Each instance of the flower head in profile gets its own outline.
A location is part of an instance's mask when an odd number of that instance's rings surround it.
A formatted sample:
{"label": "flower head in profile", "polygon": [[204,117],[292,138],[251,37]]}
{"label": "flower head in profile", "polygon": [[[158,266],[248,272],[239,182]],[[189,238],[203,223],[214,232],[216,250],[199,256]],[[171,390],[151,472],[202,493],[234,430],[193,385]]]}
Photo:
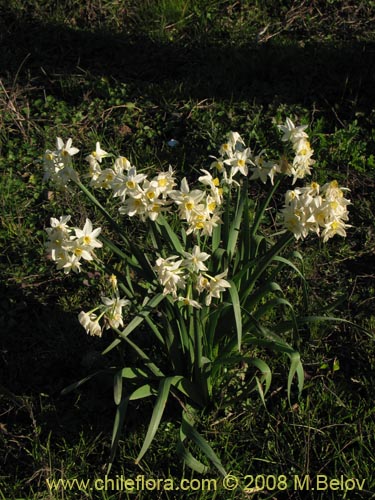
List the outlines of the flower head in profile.
{"label": "flower head in profile", "polygon": [[300,140],[309,136],[303,131],[307,128],[307,125],[299,126],[296,127],[290,118],[286,118],[285,125],[279,125],[278,127],[283,133],[281,140],[284,142],[290,141],[294,143]]}
{"label": "flower head in profile", "polygon": [[102,149],[100,145],[100,142],[96,142],[95,150],[94,150],[85,158],[90,162],[94,160],[100,163],[101,163],[103,158],[109,156],[109,153]]}
{"label": "flower head in profile", "polygon": [[207,306],[211,304],[212,298],[220,298],[220,294],[227,288],[231,287],[230,283],[224,279],[228,273],[228,269],[223,272],[213,277],[210,277],[207,287],[207,292],[208,292],[206,297],[205,302]]}

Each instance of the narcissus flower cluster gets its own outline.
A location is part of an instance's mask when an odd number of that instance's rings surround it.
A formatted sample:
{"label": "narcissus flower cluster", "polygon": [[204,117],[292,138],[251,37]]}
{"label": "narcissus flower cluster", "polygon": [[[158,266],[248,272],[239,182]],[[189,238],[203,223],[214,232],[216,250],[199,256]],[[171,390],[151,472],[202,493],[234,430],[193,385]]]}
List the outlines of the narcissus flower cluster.
{"label": "narcissus flower cluster", "polygon": [[111,327],[118,328],[124,326],[123,319],[123,308],[128,306],[132,303],[128,299],[120,298],[119,291],[117,285],[117,279],[115,275],[111,275],[109,279],[112,286],[112,290],[111,297],[102,296],[101,299],[102,303],[98,306],[88,312],[81,311],[78,316],[79,321],[85,329],[87,333],[93,336],[101,336],[103,327],[99,322],[103,320],[105,328],[107,329]]}
{"label": "narcissus flower cluster", "polygon": [[82,260],[91,261],[96,257],[95,253],[95,249],[103,247],[102,241],[97,240],[102,228],[94,229],[91,221],[87,218],[83,228],[71,227],[68,224],[72,216],[62,216],[58,219],[52,217],[50,220],[51,227],[46,229],[49,239],[46,245],[47,250],[50,254],[52,259],[56,264],[58,270],[62,269],[66,275],[72,270],[77,273],[81,271]]}
{"label": "narcissus flower cluster", "polygon": [[46,150],[44,157],[44,175],[43,182],[50,180],[59,188],[64,188],[71,179],[76,181],[78,180],[78,176],[76,172],[72,167],[72,156],[76,155],[80,150],[72,146],[72,140],[70,137],[65,144],[59,136],[56,141],[56,150]]}
{"label": "narcissus flower cluster", "polygon": [[337,181],[333,181],[322,186],[315,182],[309,186],[288,191],[285,196],[285,205],[281,212],[283,216],[285,227],[293,233],[297,239],[306,238],[310,231],[322,236],[324,242],[337,234],[341,236],[345,237],[346,233],[345,229],[352,226],[345,223],[348,219],[348,214],[347,207],[351,202],[344,197],[344,192],[346,188],[339,187]]}
{"label": "narcissus flower cluster", "polygon": [[[177,255],[167,256],[162,251],[152,267],[164,295],[169,295],[175,302],[196,308],[209,305],[231,286],[227,279],[230,269],[215,275],[210,274],[206,264],[211,256],[200,248],[202,237],[211,237],[215,228],[223,222],[221,217],[228,192],[241,186],[246,178],[266,183],[269,178],[273,186],[277,175],[291,177],[293,185],[311,173],[315,162],[305,125],[296,127],[289,117],[280,127],[283,142],[289,143],[295,157],[290,162],[286,151],[276,160],[268,157],[264,149],[255,155],[237,132],[230,132],[211,163],[209,170],[202,169],[196,185],[192,185],[186,177],[178,180],[172,167],[151,176],[139,172],[124,155],[115,158],[103,149],[98,141],[86,160],[89,165],[88,174],[91,188],[109,190],[119,203],[119,213],[129,217],[138,217],[143,221],[155,222],[162,215],[175,214],[184,225],[184,242],[189,241],[190,252],[182,251]],[[346,236],[349,200],[344,197],[346,188],[340,187],[335,180],[321,186],[315,182],[289,190],[285,195],[285,203],[279,214],[282,226],[293,233],[297,240],[306,238],[311,231],[315,233],[325,241],[336,235]],[[63,216],[59,219],[51,218],[51,227],[47,229],[49,238],[47,249],[56,265],[67,274],[71,271],[80,272],[83,261],[92,261],[96,258],[95,250],[103,246],[99,238],[101,228],[94,229],[91,221],[87,219],[83,228],[69,227],[70,216]],[[58,137],[55,150],[47,150],[44,156],[45,180],[50,180],[62,189],[72,180],[79,183],[79,177],[72,164],[72,159],[78,152],[69,138],[66,143]],[[101,305],[87,313],[82,311],[78,319],[90,335],[100,335],[102,330],[99,321],[103,317],[106,325],[117,327],[122,326],[122,308],[128,304],[127,300],[119,298],[117,284],[111,297],[103,297]]]}
{"label": "narcissus flower cluster", "polygon": [[227,276],[228,270],[215,276],[211,276],[207,273],[208,269],[204,263],[210,258],[210,255],[201,251],[199,246],[195,245],[192,252],[184,252],[184,258],[182,259],[177,256],[173,256],[166,258],[159,257],[154,268],[157,274],[160,284],[164,287],[163,292],[166,295],[170,294],[175,301],[179,301],[184,305],[189,305],[196,308],[202,308],[200,302],[191,297],[205,293],[205,306],[211,305],[212,298],[220,298],[220,293],[231,286],[229,282],[224,279]]}

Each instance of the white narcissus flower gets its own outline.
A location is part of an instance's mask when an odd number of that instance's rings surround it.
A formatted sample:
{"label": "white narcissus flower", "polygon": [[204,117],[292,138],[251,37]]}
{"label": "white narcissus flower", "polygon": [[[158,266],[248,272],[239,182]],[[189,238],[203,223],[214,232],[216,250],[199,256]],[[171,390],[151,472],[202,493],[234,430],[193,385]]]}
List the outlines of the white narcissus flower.
{"label": "white narcissus flower", "polygon": [[87,247],[92,248],[101,248],[103,245],[103,243],[97,239],[97,238],[101,232],[101,228],[92,229],[94,228],[90,219],[86,219],[83,229],[76,228],[74,229],[76,237],[80,240],[80,243]]}
{"label": "white narcissus flower", "polygon": [[164,286],[163,295],[171,294],[173,297],[177,298],[177,289],[179,288],[184,289],[186,284],[184,270],[181,266],[182,262],[182,259],[176,261],[178,258],[178,256],[172,256],[165,259],[159,257],[156,262],[154,269],[157,273],[160,284]]}
{"label": "white narcissus flower", "polygon": [[72,167],[71,157],[80,151],[72,145],[72,140],[70,137],[65,145],[64,141],[59,136],[56,141],[58,150],[54,151],[46,150],[44,157],[44,170],[43,183],[49,180],[59,189],[65,189],[69,181],[71,180],[78,182],[79,179],[78,174]]}
{"label": "white narcissus flower", "polygon": [[126,196],[137,198],[141,197],[143,191],[140,185],[143,182],[148,178],[145,174],[137,174],[136,167],[132,167],[128,170],[126,175],[122,174],[117,174],[112,184],[113,194],[114,197],[121,197],[124,202]]}
{"label": "white narcissus flower", "polygon": [[100,143],[98,142],[96,142],[96,147],[94,151],[90,154],[100,163],[101,163],[102,159],[109,156],[109,153],[108,153],[100,147]]}
{"label": "white narcissus flower", "polygon": [[81,270],[81,265],[80,258],[79,258],[73,254],[69,254],[68,252],[65,252],[63,256],[59,257],[56,261],[56,269],[59,270],[63,270],[65,274],[69,274],[70,270],[78,274]]}
{"label": "white narcissus flower", "polygon": [[201,271],[206,271],[207,267],[203,264],[210,256],[209,254],[200,251],[200,247],[196,244],[193,249],[192,253],[184,252],[185,259],[182,264],[192,271],[198,273]]}
{"label": "white narcissus flower", "polygon": [[100,163],[101,163],[103,158],[109,156],[109,153],[108,153],[100,147],[100,142],[96,142],[96,145],[95,150],[92,151],[91,154],[86,157],[86,160],[90,162],[93,160],[95,160]]}
{"label": "white narcissus flower", "polygon": [[232,145],[234,149],[239,148],[239,146],[243,146],[244,148],[245,144],[239,133],[231,131],[232,132],[229,132],[227,136],[228,142]]}
{"label": "white narcissus flower", "polygon": [[194,308],[201,309],[202,307],[198,302],[188,297],[185,297],[179,296],[177,300],[186,306],[190,306]]}
{"label": "white narcissus flower", "polygon": [[59,219],[54,218],[50,218],[50,222],[51,228],[47,228],[47,232],[49,232],[53,229],[54,230],[59,230],[65,233],[67,233],[70,228],[69,227],[67,223],[70,221],[71,217],[70,215],[67,216],[62,216],[61,215]]}
{"label": "white narcissus flower", "polygon": [[278,128],[283,132],[282,141],[287,142],[285,141],[290,141],[294,143],[303,138],[307,138],[308,136],[304,131],[307,127],[307,125],[300,126],[296,127],[290,118],[286,118],[285,125],[279,125]]}
{"label": "white narcissus flower", "polygon": [[211,304],[212,298],[220,298],[220,293],[231,287],[230,283],[222,278],[227,277],[228,269],[214,277],[210,277],[207,288],[208,293],[206,297],[205,302],[206,306],[209,306]]}
{"label": "white narcissus flower", "polygon": [[346,224],[341,220],[337,219],[327,223],[325,228],[322,232],[323,243],[337,234],[343,237],[346,237],[346,233],[345,229],[352,226]]}
{"label": "white narcissus flower", "polygon": [[113,166],[113,170],[117,173],[115,174],[122,174],[123,172],[123,170],[129,171],[132,167],[130,161],[125,157],[119,156],[115,161]]}
{"label": "white narcissus flower", "polygon": [[174,171],[170,165],[169,168],[167,172],[159,172],[157,176],[153,180],[157,182],[158,186],[159,193],[161,193],[163,198],[166,198],[173,189],[176,184],[174,175]]}
{"label": "white narcissus flower", "polygon": [[181,219],[189,220],[194,210],[204,196],[206,192],[199,190],[190,190],[186,177],[181,181],[180,190],[173,190],[169,192],[169,196],[179,207],[179,215]]}
{"label": "white narcissus flower", "polygon": [[102,243],[96,239],[101,232],[101,228],[93,229],[91,221],[87,218],[83,229],[67,226],[71,216],[62,216],[58,219],[52,217],[50,221],[51,227],[46,229],[49,239],[46,245],[47,251],[51,253],[51,258],[56,264],[58,270],[63,270],[66,275],[71,271],[80,272],[81,268],[81,259],[89,261],[93,260],[95,256],[93,249],[102,247]]}
{"label": "white narcissus flower", "polygon": [[120,326],[124,326],[123,320],[122,309],[130,304],[130,301],[127,299],[121,299],[116,293],[116,296],[111,298],[102,296],[102,302],[107,308],[104,315],[108,321],[109,325],[115,328],[119,328]]}
{"label": "white narcissus flower", "polygon": [[238,172],[245,176],[249,175],[248,174],[248,165],[254,165],[254,163],[251,159],[251,152],[249,148],[244,149],[246,150],[240,151],[236,151],[231,158],[225,161],[226,164],[230,165],[233,170],[233,176]]}
{"label": "white narcissus flower", "polygon": [[219,154],[223,157],[231,158],[233,155],[233,149],[234,145],[232,143],[228,142],[222,144],[219,150]]}
{"label": "white narcissus flower", "polygon": [[102,335],[102,330],[100,326],[99,322],[95,314],[92,314],[81,311],[78,316],[79,321],[86,331],[86,332],[92,336],[97,336],[101,337]]}
{"label": "white narcissus flower", "polygon": [[147,202],[143,199],[141,197],[137,198],[130,197],[125,200],[125,204],[119,207],[119,214],[125,214],[131,217],[137,215],[141,217],[141,219],[145,219],[147,214],[148,206]]}
{"label": "white narcissus flower", "polygon": [[194,234],[199,233],[206,236],[211,236],[213,229],[223,222],[222,221],[218,213],[215,212],[211,215],[206,205],[198,205],[197,210],[196,208],[188,221],[189,225],[188,229],[186,232],[187,235],[194,233]]}
{"label": "white narcissus flower", "polygon": [[210,156],[211,159],[212,157],[215,161],[210,164],[210,169],[215,169],[220,173],[224,173],[225,169],[224,164],[224,159],[222,158],[217,158],[213,156]]}
{"label": "white narcissus flower", "polygon": [[63,140],[59,137],[58,137],[56,141],[56,145],[57,149],[56,153],[60,156],[61,159],[64,164],[70,164],[71,158],[73,156],[79,152],[78,148],[72,146],[72,140],[70,137],[65,144]]}
{"label": "white narcissus flower", "polygon": [[241,186],[240,185],[237,181],[233,179],[233,177],[236,173],[236,172],[233,167],[231,169],[230,167],[229,175],[226,170],[225,171],[224,169],[222,182],[225,184],[230,185],[228,186],[234,185],[237,187]]}
{"label": "white narcissus flower", "polygon": [[285,205],[281,212],[284,219],[284,226],[293,233],[296,239],[305,238],[310,231],[320,234],[321,229],[323,229],[321,235],[325,243],[330,238],[337,234],[345,237],[346,233],[345,228],[352,227],[344,222],[348,220],[348,214],[347,207],[351,202],[344,198],[342,189],[340,189],[336,180],[326,184],[321,188],[318,183],[314,182],[308,186],[291,191],[287,191],[285,198]]}
{"label": "white narcissus flower", "polygon": [[211,191],[211,195],[214,197],[217,204],[221,205],[223,200],[223,190],[220,186],[220,181],[216,176],[214,179],[210,172],[206,171],[208,170],[201,169],[201,171],[206,175],[198,177],[198,181],[205,185],[209,187]]}

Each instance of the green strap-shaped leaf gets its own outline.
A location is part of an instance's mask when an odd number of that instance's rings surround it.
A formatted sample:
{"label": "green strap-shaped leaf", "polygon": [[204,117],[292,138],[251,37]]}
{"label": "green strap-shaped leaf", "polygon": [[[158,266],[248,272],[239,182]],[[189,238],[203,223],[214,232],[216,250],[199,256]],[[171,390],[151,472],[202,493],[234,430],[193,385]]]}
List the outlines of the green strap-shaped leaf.
{"label": "green strap-shaped leaf", "polygon": [[218,248],[220,244],[221,238],[221,224],[218,224],[213,230],[212,234],[211,247],[211,254],[215,254],[214,253]]}
{"label": "green strap-shaped leaf", "polygon": [[276,282],[272,281],[267,281],[262,287],[256,288],[250,298],[248,298],[245,304],[245,309],[252,311],[257,304],[262,300],[264,296],[270,293],[276,294],[276,292],[283,293],[281,287]]}
{"label": "green strap-shaped leaf", "polygon": [[189,422],[184,412],[182,419],[182,426],[181,426],[183,434],[193,441],[202,451],[223,476],[225,476],[226,472],[219,459],[211,447],[205,439],[201,435]]}
{"label": "green strap-shaped leaf", "polygon": [[107,470],[107,475],[110,472],[116,453],[121,432],[122,427],[124,422],[129,400],[127,397],[123,398],[117,407],[116,413],[113,426],[111,446],[111,450],[109,462]]}
{"label": "green strap-shaped leaf", "polygon": [[135,390],[129,397],[129,400],[134,400],[143,399],[151,396],[155,396],[158,392],[149,384],[145,384]]}
{"label": "green strap-shaped leaf", "polygon": [[131,379],[145,378],[149,378],[149,374],[145,371],[140,368],[126,367],[119,371],[121,372],[120,373],[122,378]]}
{"label": "green strap-shaped leaf", "polygon": [[157,398],[152,415],[147,432],[143,445],[135,462],[137,465],[148,449],[151,444],[153,440],[160,423],[166,404],[169,395],[172,378],[168,377],[161,380],[159,385]]}
{"label": "green strap-shaped leaf", "polygon": [[251,230],[252,235],[255,235],[257,232],[262,219],[264,215],[265,211],[268,207],[271,199],[273,195],[277,189],[282,179],[282,177],[278,177],[274,183],[274,184],[270,189],[267,195],[258,209],[255,216],[253,224]]}
{"label": "green strap-shaped leaf", "polygon": [[[272,373],[270,368],[266,362],[260,359],[246,356],[238,356],[236,355],[217,359],[213,364],[213,370],[220,366],[238,365],[239,363],[243,362],[256,367],[262,374],[262,380],[265,384],[265,389],[261,388],[260,394],[263,404],[265,404],[264,397],[268,391],[270,387],[272,379]],[[259,382],[261,386],[261,381],[259,381]]]}
{"label": "green strap-shaped leaf", "polygon": [[265,304],[257,309],[253,315],[253,316],[257,321],[269,311],[281,305],[287,306],[290,310],[292,319],[291,324],[293,329],[294,335],[294,339],[296,342],[299,340],[298,335],[298,327],[294,309],[291,303],[287,300],[283,298],[279,297],[280,298],[275,298],[270,300]]}
{"label": "green strap-shaped leaf", "polygon": [[109,373],[113,372],[113,369],[103,369],[95,372],[77,381],[65,388],[61,391],[61,395],[65,395],[76,389],[88,381],[100,374],[105,373]]}
{"label": "green strap-shaped leaf", "polygon": [[179,254],[183,254],[184,249],[178,237],[169,224],[165,218],[161,215],[159,215],[155,222],[159,225],[161,230],[162,234],[171,247],[173,249]]}
{"label": "green strap-shaped leaf", "polygon": [[103,352],[102,350],[102,355],[104,355],[111,351],[113,349],[118,345],[120,344],[122,340],[120,339],[115,339]]}
{"label": "green strap-shaped leaf", "polygon": [[114,400],[116,405],[119,405],[122,398],[122,370],[120,370],[115,373],[114,378]]}
{"label": "green strap-shaped leaf", "polygon": [[227,251],[230,259],[231,259],[235,251],[238,238],[240,231],[242,218],[244,207],[244,200],[248,193],[243,193],[243,189],[239,194],[240,198],[239,203],[236,212],[234,220],[230,222],[229,229],[228,239],[227,246]]}
{"label": "green strap-shaped leaf", "polygon": [[297,375],[298,386],[299,394],[302,392],[304,383],[304,372],[302,364],[300,358],[300,354],[296,351],[295,351],[289,355],[291,362],[289,371],[287,388],[289,404],[291,404],[291,398],[290,400],[291,392],[291,388],[293,380],[295,375]]}
{"label": "green strap-shaped leaf", "polygon": [[173,376],[172,379],[172,385],[189,398],[193,403],[197,404],[202,407],[204,407],[204,398],[203,398],[199,387],[195,384],[185,377],[181,376]]}
{"label": "green strap-shaped leaf", "polygon": [[[148,368],[156,377],[163,377],[164,375],[162,371],[155,365],[144,351],[135,343],[131,341],[128,337],[124,337],[123,339],[128,345],[132,347]],[[114,332],[115,330],[118,334],[122,334],[121,333],[118,329],[114,328]]]}
{"label": "green strap-shaped leaf", "polygon": [[229,280],[230,285],[229,292],[231,297],[236,326],[237,337],[238,351],[241,352],[242,334],[242,319],[241,312],[240,301],[237,288],[235,284],[232,280]]}
{"label": "green strap-shaped leaf", "polygon": [[[312,323],[327,322],[333,322],[342,323],[350,325],[355,328],[364,333],[373,340],[375,340],[375,334],[372,332],[364,328],[357,324],[345,319],[331,316],[320,316],[312,315],[310,316],[302,316],[297,318],[297,325],[301,326]],[[286,321],[279,324],[276,330],[281,333],[285,331],[290,330],[291,325],[291,321]]]}
{"label": "green strap-shaped leaf", "polygon": [[136,328],[144,321],[145,317],[149,315],[150,313],[165,297],[161,292],[143,304],[143,308],[133,319],[122,332],[118,330],[122,338],[126,337]]}
{"label": "green strap-shaped leaf", "polygon": [[210,468],[205,465],[194,457],[184,446],[183,442],[186,438],[180,430],[179,440],[177,446],[177,452],[180,456],[186,465],[195,471],[201,474],[206,474]]}
{"label": "green strap-shaped leaf", "polygon": [[305,280],[305,278],[301,271],[298,268],[298,267],[293,264],[290,260],[280,256],[275,256],[273,261],[277,261],[282,263],[292,268],[298,275],[304,282]]}

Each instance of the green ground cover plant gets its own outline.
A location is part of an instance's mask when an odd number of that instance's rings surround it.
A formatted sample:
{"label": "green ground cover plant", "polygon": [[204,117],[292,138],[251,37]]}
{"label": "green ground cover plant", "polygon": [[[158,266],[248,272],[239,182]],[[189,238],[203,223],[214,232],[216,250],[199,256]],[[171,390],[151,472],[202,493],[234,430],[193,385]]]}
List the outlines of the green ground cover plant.
{"label": "green ground cover plant", "polygon": [[[180,178],[196,175],[229,130],[241,130],[244,141],[255,151],[268,144],[270,156],[278,152],[279,137],[274,125],[290,115],[295,122],[309,124],[311,144],[318,162],[314,167],[315,180],[323,185],[332,178],[351,189],[350,228],[347,240],[299,242],[312,303],[325,315],[330,308],[373,333],[374,172],[373,39],[373,5],[369,2],[268,2],[130,2],[120,6],[113,2],[62,2],[52,11],[48,3],[13,1],[1,6],[0,168],[1,172],[1,295],[0,312],[1,348],[1,458],[0,498],[97,498],[97,491],[49,492],[46,479],[102,477],[101,467],[109,455],[113,417],[112,376],[61,397],[60,391],[72,382],[104,367],[100,354],[107,346],[106,338],[87,337],[77,321],[77,313],[90,308],[100,280],[94,272],[65,277],[57,274],[44,255],[45,229],[62,205],[72,217],[78,208],[82,225],[93,213],[84,196],[54,192],[42,184],[43,170],[35,158],[51,144],[51,137],[74,137],[79,145],[99,141],[104,150],[125,153],[134,165],[146,165],[156,172],[169,164],[178,166]],[[293,391],[290,406],[286,394],[287,364],[275,357],[270,365],[274,382],[263,403],[247,389],[249,381],[244,371],[230,373],[210,415],[199,414],[198,430],[234,474],[304,474],[366,478],[364,491],[343,492],[343,498],[371,498],[374,494],[374,430],[373,389],[375,358],[373,340],[347,324],[318,325],[301,330],[300,354],[306,380],[300,400]],[[139,465],[134,465],[153,413],[151,403],[139,401],[130,403],[126,429],[111,473],[134,477],[139,473],[155,478],[201,477],[184,470],[174,456],[180,428],[175,424],[180,405],[172,398],[155,437]],[[258,498],[337,498],[338,491],[296,491],[290,488],[285,493],[263,492]],[[280,281],[292,301],[302,307],[300,286],[291,283],[294,271],[285,269]],[[240,492],[216,491],[186,491],[186,498],[239,498]],[[102,498],[137,498],[125,492],[101,492]],[[152,493],[152,498],[176,498],[172,492]],[[259,200],[265,191],[252,186],[250,195]],[[197,459],[207,464],[204,454],[194,448]],[[124,363],[135,362],[131,354],[126,352]],[[178,148],[167,145],[170,139],[178,140]],[[128,224],[129,235],[135,235],[134,224]],[[98,226],[105,222],[98,213]]]}

